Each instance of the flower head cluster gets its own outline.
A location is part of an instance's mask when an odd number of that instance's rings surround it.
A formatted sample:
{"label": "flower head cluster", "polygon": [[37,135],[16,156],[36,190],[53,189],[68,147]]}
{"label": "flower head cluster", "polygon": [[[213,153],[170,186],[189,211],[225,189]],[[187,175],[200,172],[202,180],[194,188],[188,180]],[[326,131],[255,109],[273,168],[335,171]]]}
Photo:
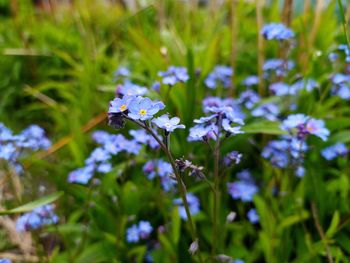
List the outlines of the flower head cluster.
{"label": "flower head cluster", "polygon": [[350,75],[346,75],[338,73],[339,74],[335,74],[331,79],[331,80],[333,84],[331,91],[331,93],[345,100],[350,100],[350,88],[349,84],[350,80]]}
{"label": "flower head cluster", "polygon": [[45,135],[45,131],[40,127],[36,125],[31,125],[25,129],[20,133],[16,135],[8,128],[2,123],[0,123],[0,159],[3,159],[13,166],[18,172],[22,172],[22,166],[18,162],[18,158],[30,151],[36,151],[42,149],[47,150],[51,146],[51,142]]}
{"label": "flower head cluster", "polygon": [[251,90],[246,90],[240,94],[239,100],[238,100],[240,104],[244,106],[244,107],[248,109],[252,109],[256,104],[257,103],[260,101],[260,97],[255,91]]}
{"label": "flower head cluster", "polygon": [[253,199],[254,195],[258,192],[258,188],[255,183],[251,176],[250,172],[247,170],[243,170],[243,171],[237,174],[238,181],[231,183],[227,183],[228,191],[229,193],[234,200],[240,200],[244,202],[249,202],[253,201]]}
{"label": "flower head cluster", "polygon": [[243,155],[237,151],[233,151],[231,152],[230,152],[224,156],[224,164],[227,166],[236,165],[240,163]]}
{"label": "flower head cluster", "polygon": [[54,206],[52,205],[45,205],[34,209],[32,212],[26,213],[19,217],[16,223],[16,230],[20,232],[34,230],[39,228],[45,225],[48,225],[57,223],[59,219],[57,215],[54,212]]}
{"label": "flower head cluster", "polygon": [[158,76],[163,78],[162,79],[163,84],[169,85],[172,86],[179,82],[186,82],[189,78],[189,76],[187,72],[187,69],[183,67],[170,66],[167,71],[163,72],[162,71],[158,73]]}
{"label": "flower head cluster", "polygon": [[85,161],[85,166],[81,168],[75,170],[70,173],[68,177],[68,182],[74,183],[87,184],[93,176],[95,172],[102,173],[102,174],[109,173],[112,169],[111,161],[112,157],[122,152],[125,152],[129,154],[135,154],[135,155],[139,153],[143,145],[147,145],[154,149],[158,148],[158,143],[154,139],[154,138],[146,134],[144,134],[143,130],[131,130],[130,134],[135,138],[130,140],[125,138],[123,135],[119,134],[116,135],[110,134],[104,131],[97,131],[93,133],[92,137],[100,146],[96,148],[92,151],[90,155]]}
{"label": "flower head cluster", "polygon": [[265,62],[263,66],[264,76],[265,78],[269,78],[271,75],[275,75],[279,77],[287,75],[289,71],[293,69],[295,65],[293,61],[290,60],[286,61],[285,61],[281,59],[270,59]]}
{"label": "flower head cluster", "polygon": [[345,156],[348,154],[348,150],[345,144],[339,142],[324,149],[323,149],[321,153],[324,158],[328,160],[332,160],[339,156]]}
{"label": "flower head cluster", "polygon": [[153,230],[153,228],[150,223],[151,222],[145,221],[141,221],[137,224],[135,224],[128,228],[126,232],[126,239],[128,243],[136,243],[140,241],[148,238]]}
{"label": "flower head cluster", "polygon": [[252,116],[257,117],[261,117],[271,121],[276,121],[280,112],[280,110],[277,104],[273,103],[263,103],[265,104],[258,105],[251,113]]}
{"label": "flower head cluster", "polygon": [[315,80],[311,79],[302,79],[292,84],[294,85],[289,85],[283,82],[280,82],[272,83],[269,88],[271,92],[275,95],[279,96],[294,95],[298,94],[301,90],[306,90],[307,92],[311,92],[311,91],[319,86],[319,85]]}
{"label": "flower head cluster", "polygon": [[243,133],[241,126],[245,124],[242,118],[242,114],[240,110],[236,110],[238,106],[234,101],[228,100],[221,100],[220,98],[212,97],[208,97],[203,102],[204,108],[204,112],[210,113],[210,115],[193,120],[197,124],[190,129],[190,133],[187,141],[205,141],[209,139],[213,139],[215,140],[222,135],[222,132],[226,132],[227,135],[233,135]]}
{"label": "flower head cluster", "polygon": [[[191,215],[195,215],[199,213],[200,211],[200,205],[198,197],[191,193],[187,193],[186,196],[187,201],[189,206],[190,213]],[[181,198],[177,198],[179,199],[174,199],[173,203],[178,206],[178,208],[179,214],[182,219],[187,220],[187,216],[186,211]]]}
{"label": "flower head cluster", "polygon": [[128,77],[130,76],[130,72],[128,68],[122,66],[118,68],[114,73],[114,79],[117,80],[121,77],[123,78],[124,77]]}
{"label": "flower head cluster", "polygon": [[295,34],[294,33],[291,29],[287,28],[284,24],[276,23],[265,24],[261,31],[261,34],[268,40],[277,40],[281,41],[284,40],[288,40],[294,37]]}
{"label": "flower head cluster", "polygon": [[280,168],[286,168],[289,166],[296,167],[295,172],[295,176],[301,177],[304,175],[303,171],[304,171],[302,166],[304,153],[309,149],[305,141],[306,140],[300,140],[294,137],[290,136],[284,136],[279,140],[274,140],[269,142],[262,152],[262,157],[269,160],[273,166]]}
{"label": "flower head cluster", "polygon": [[208,88],[213,89],[217,88],[218,84],[225,88],[227,88],[231,86],[231,79],[233,74],[233,70],[232,68],[227,66],[219,65],[214,68],[214,69],[208,76],[205,80],[205,84]]}
{"label": "flower head cluster", "polygon": [[165,191],[168,191],[173,190],[174,186],[176,185],[176,181],[172,178],[173,172],[173,170],[171,164],[160,159],[156,159],[154,160],[149,160],[143,167],[143,171],[148,178],[148,179],[152,180],[157,176],[160,178],[162,187]]}
{"label": "flower head cluster", "polygon": [[138,85],[134,83],[129,80],[124,80],[126,81],[122,84],[117,86],[116,93],[116,94],[120,95],[135,96],[144,96],[148,91],[149,90],[145,87]]}
{"label": "flower head cluster", "polygon": [[259,83],[259,77],[254,75],[250,75],[252,76],[249,76],[243,80],[242,84],[248,87],[255,86],[253,85],[258,85]]}
{"label": "flower head cluster", "polygon": [[287,117],[282,123],[281,128],[284,130],[289,131],[292,135],[294,130],[296,130],[296,136],[299,140],[303,140],[309,134],[315,135],[316,136],[320,138],[324,141],[326,141],[330,133],[328,129],[325,126],[324,120],[320,120],[312,118],[303,114],[292,114]]}

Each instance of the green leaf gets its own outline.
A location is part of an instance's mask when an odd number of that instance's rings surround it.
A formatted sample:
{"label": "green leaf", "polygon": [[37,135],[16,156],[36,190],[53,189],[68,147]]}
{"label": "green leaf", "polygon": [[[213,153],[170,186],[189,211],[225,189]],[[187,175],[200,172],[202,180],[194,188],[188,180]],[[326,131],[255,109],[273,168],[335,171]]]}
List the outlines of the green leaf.
{"label": "green leaf", "polygon": [[282,221],[278,227],[278,230],[281,231],[285,228],[289,227],[293,225],[303,221],[309,218],[310,217],[310,213],[307,211],[302,211],[298,214],[289,216],[282,220]]}
{"label": "green leaf", "polygon": [[328,229],[326,233],[326,237],[331,238],[335,233],[337,229],[337,227],[340,221],[340,216],[338,211],[335,211],[333,215],[332,220]]}
{"label": "green leaf", "polygon": [[268,121],[258,121],[260,122],[256,122],[249,124],[245,125],[242,129],[245,133],[252,134],[259,134],[257,133],[276,135],[280,135],[287,134],[287,132],[280,129],[280,123],[276,122]]}
{"label": "green leaf", "polygon": [[31,211],[36,208],[46,204],[52,203],[63,195],[63,193],[64,192],[60,191],[41,198],[34,201],[18,207],[17,208],[9,209],[11,210],[0,211],[0,215],[4,215],[20,213]]}

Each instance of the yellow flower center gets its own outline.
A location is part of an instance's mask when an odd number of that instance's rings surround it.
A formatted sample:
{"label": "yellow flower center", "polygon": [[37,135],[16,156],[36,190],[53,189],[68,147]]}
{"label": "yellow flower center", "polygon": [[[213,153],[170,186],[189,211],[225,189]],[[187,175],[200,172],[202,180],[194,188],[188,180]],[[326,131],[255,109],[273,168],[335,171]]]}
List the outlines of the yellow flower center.
{"label": "yellow flower center", "polygon": [[126,106],[124,103],[123,105],[121,105],[119,109],[121,110],[119,111],[125,111],[127,107]]}
{"label": "yellow flower center", "polygon": [[142,109],[139,111],[140,116],[141,115],[142,116],[146,115],[147,111],[148,110]]}

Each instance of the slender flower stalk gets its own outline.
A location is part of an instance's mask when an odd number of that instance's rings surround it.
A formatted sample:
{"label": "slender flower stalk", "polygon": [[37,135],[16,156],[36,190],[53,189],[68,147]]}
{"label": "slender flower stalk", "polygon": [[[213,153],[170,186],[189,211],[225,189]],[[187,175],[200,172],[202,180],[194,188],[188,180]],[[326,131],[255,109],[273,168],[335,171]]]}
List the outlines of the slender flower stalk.
{"label": "slender flower stalk", "polygon": [[[177,183],[179,192],[185,209],[192,238],[193,242],[197,241],[198,243],[198,236],[196,228],[190,213],[189,205],[186,196],[187,190],[180,173],[178,169],[177,168],[175,161],[169,149],[166,144],[165,145],[153,130],[152,130],[146,122],[141,122],[130,118],[126,115],[124,115],[124,117],[130,120],[138,125],[147,131],[159,144],[164,153],[166,154],[169,161],[173,169]],[[203,262],[202,257],[201,259],[200,250],[198,246],[197,254],[199,259],[199,262]],[[166,137],[170,137],[170,133],[169,135]]]}

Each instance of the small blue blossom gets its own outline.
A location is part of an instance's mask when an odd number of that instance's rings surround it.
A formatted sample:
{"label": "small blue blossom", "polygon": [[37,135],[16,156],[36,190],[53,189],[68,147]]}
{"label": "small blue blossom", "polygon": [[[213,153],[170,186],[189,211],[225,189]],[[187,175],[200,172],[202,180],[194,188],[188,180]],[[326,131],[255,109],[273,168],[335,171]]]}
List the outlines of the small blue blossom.
{"label": "small blue blossom", "polygon": [[271,73],[273,73],[277,76],[286,76],[289,71],[294,68],[295,65],[293,61],[285,61],[281,59],[270,59],[265,62],[263,66],[264,75],[265,79],[269,77]]}
{"label": "small blue blossom", "polygon": [[112,101],[110,103],[109,109],[108,113],[119,113],[124,112],[128,110],[129,103],[132,101],[133,97],[131,96],[125,96],[122,98],[116,98]]}
{"label": "small blue blossom", "polygon": [[275,121],[279,118],[277,118],[278,114],[279,116],[280,110],[277,104],[273,103],[266,103],[258,106],[251,112],[252,116],[257,117],[261,117],[271,121]]}
{"label": "small blue blossom", "polygon": [[242,178],[238,178],[241,180],[231,183],[227,183],[228,191],[229,193],[234,200],[238,200],[239,199],[243,202],[251,202],[253,199],[254,195],[258,192],[258,188],[255,184],[251,177],[250,173],[247,171],[243,171],[245,172],[241,175],[237,174]]}
{"label": "small blue blossom", "polygon": [[128,96],[141,96],[145,95],[148,91],[148,89],[146,88],[131,82],[132,81],[126,80],[122,85],[118,85],[117,88],[116,93],[121,95]]}
{"label": "small blue blossom", "polygon": [[279,96],[291,95],[295,95],[295,94],[290,92],[292,91],[289,85],[285,83],[281,82],[276,82],[278,83],[272,83],[269,88],[269,89],[274,95]]}
{"label": "small blue blossom", "polygon": [[295,175],[300,178],[304,177],[305,173],[305,168],[302,166],[298,166],[295,171]]}
{"label": "small blue blossom", "polygon": [[114,80],[120,79],[118,78],[120,77],[128,77],[130,76],[130,72],[128,68],[124,67],[122,67],[122,66],[118,68],[114,73]]}
{"label": "small blue blossom", "polygon": [[314,79],[310,79],[310,78],[308,79],[302,79],[296,82],[292,85],[290,87],[290,94],[296,94],[300,91],[303,90],[307,90],[305,91],[310,92],[313,90],[319,87],[319,85]]}
{"label": "small blue blossom", "polygon": [[241,160],[243,155],[237,151],[233,151],[229,153],[224,156],[224,162],[226,166],[235,165],[239,164]]}
{"label": "small blue blossom", "polygon": [[19,233],[20,232],[28,231],[37,229],[45,225],[56,224],[58,221],[58,216],[53,212],[54,206],[52,205],[45,205],[40,207],[36,208],[31,212],[26,213],[19,217],[16,223],[16,229]]}
{"label": "small blue blossom", "polygon": [[312,118],[303,114],[292,114],[294,115],[289,115],[282,123],[281,128],[290,132],[292,132],[293,129],[297,129],[297,138],[301,139],[305,138],[306,135],[311,134],[316,136],[320,138],[324,141],[326,141],[330,133],[328,129],[326,127],[325,129],[325,124],[323,120],[320,120]]}
{"label": "small blue blossom", "polygon": [[256,210],[256,209],[253,208],[249,210],[247,214],[248,219],[251,223],[255,224],[259,222],[260,219],[258,214]]}
{"label": "small blue blossom", "polygon": [[187,69],[183,67],[180,67],[170,66],[167,71],[158,73],[158,76],[163,78],[162,80],[163,84],[169,85],[172,86],[179,82],[186,82],[189,78],[187,71]]}
{"label": "small blue blossom", "polygon": [[77,169],[69,173],[68,178],[68,182],[73,183],[86,184],[90,181],[89,180],[93,177],[94,167],[91,165],[85,167]]}
{"label": "small blue blossom", "polygon": [[214,69],[208,76],[205,80],[205,84],[208,88],[213,89],[217,88],[218,84],[224,87],[225,88],[227,88],[231,86],[231,79],[233,74],[233,70],[232,68],[227,66],[219,65],[214,68]]}
{"label": "small blue blossom", "polygon": [[[189,205],[190,214],[193,215],[195,215],[199,213],[200,211],[200,205],[198,197],[191,193],[187,193],[186,196],[187,201]],[[173,201],[174,204],[178,206],[178,209],[180,216],[183,220],[187,220],[187,216],[186,211],[181,198],[178,198]]]}
{"label": "small blue blossom", "polygon": [[140,221],[138,225],[136,224],[132,225],[131,227],[127,229],[126,234],[126,239],[128,243],[136,243],[140,241],[148,238],[153,230],[153,228],[150,223],[151,222],[145,221]]}
{"label": "small blue blossom", "polygon": [[244,105],[244,107],[248,109],[252,109],[256,104],[256,103],[260,101],[260,97],[255,91],[251,90],[247,90],[243,92],[240,95],[239,99],[239,103],[242,105]]}
{"label": "small blue blossom", "polygon": [[336,158],[338,156],[345,156],[348,154],[348,150],[345,144],[339,142],[326,148],[322,150],[321,155],[327,160],[332,160]]}
{"label": "small blue blossom", "polygon": [[127,230],[126,235],[126,239],[128,243],[135,243],[139,242],[140,239],[139,234],[139,230],[137,225],[135,225],[137,224],[133,225],[129,228]]}
{"label": "small blue blossom", "polygon": [[294,37],[294,33],[291,29],[287,28],[284,24],[276,23],[265,24],[261,31],[261,34],[268,40],[278,40],[280,41],[284,40],[288,40]]}
{"label": "small blue blossom", "polygon": [[148,98],[138,98],[132,100],[129,105],[129,111],[128,116],[131,118],[135,120],[139,120],[144,121],[152,118],[154,114],[155,114],[160,110],[164,109],[165,105],[161,102],[155,102]]}
{"label": "small blue blossom", "polygon": [[168,115],[166,114],[159,117],[152,120],[152,121],[158,128],[163,129],[168,132],[172,132],[176,129],[184,129],[185,127],[184,125],[180,124],[180,120],[178,117],[174,117],[170,119]]}
{"label": "small blue blossom", "polygon": [[241,130],[241,126],[232,127],[231,124],[232,123],[234,123],[227,119],[223,119],[222,124],[223,129],[229,133],[233,135],[245,133]]}
{"label": "small blue blossom", "polygon": [[255,86],[253,85],[258,85],[259,83],[259,77],[254,75],[250,76],[247,77],[247,78],[243,80],[242,84],[248,87]]}

